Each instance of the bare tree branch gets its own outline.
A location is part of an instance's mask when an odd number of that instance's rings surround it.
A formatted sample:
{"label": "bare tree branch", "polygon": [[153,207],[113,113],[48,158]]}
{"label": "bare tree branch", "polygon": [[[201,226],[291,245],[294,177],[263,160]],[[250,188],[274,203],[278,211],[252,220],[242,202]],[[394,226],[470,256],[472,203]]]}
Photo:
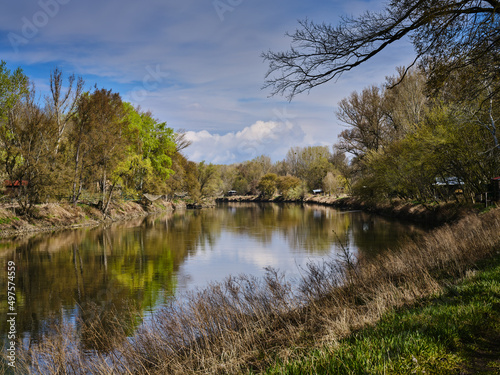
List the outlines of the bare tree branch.
{"label": "bare tree branch", "polygon": [[336,78],[367,61],[390,45],[406,37],[410,37],[415,47],[417,60],[435,58],[441,62],[445,55],[449,69],[456,69],[459,64],[465,61],[469,64],[479,60],[483,55],[500,49],[498,37],[500,30],[499,24],[500,6],[498,1],[468,0],[429,0],[405,1],[393,0],[383,12],[368,12],[357,18],[343,17],[337,26],[313,23],[307,19],[299,22],[300,28],[292,34],[286,34],[292,39],[290,50],[283,52],[268,51],[262,55],[269,65],[264,88],[270,88],[273,96],[277,94],[284,95],[290,100],[296,95]]}

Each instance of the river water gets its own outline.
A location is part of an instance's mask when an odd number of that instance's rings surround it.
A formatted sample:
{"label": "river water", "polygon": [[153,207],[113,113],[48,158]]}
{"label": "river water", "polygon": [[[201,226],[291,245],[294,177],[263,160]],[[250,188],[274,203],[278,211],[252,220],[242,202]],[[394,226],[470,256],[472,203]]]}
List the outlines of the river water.
{"label": "river water", "polygon": [[0,256],[4,269],[0,276],[0,315],[0,334],[5,340],[8,330],[7,263],[15,261],[16,323],[17,336],[26,340],[39,340],[43,332],[51,329],[51,322],[74,324],[80,318],[82,307],[97,309],[101,314],[110,311],[119,316],[130,312],[131,307],[139,313],[138,323],[175,296],[236,274],[264,275],[266,266],[278,269],[291,279],[299,277],[305,264],[337,257],[341,249],[340,244],[358,256],[370,257],[396,247],[409,237],[421,235],[422,230],[414,226],[357,211],[340,211],[327,206],[291,204],[223,203],[212,209],[177,211],[99,227],[64,231],[51,234],[39,234],[29,238],[0,240]]}

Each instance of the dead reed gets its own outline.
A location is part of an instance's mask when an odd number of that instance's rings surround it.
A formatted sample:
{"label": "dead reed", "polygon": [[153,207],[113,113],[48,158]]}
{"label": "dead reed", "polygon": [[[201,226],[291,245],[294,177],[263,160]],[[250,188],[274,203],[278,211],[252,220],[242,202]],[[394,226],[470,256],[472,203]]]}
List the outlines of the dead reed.
{"label": "dead reed", "polygon": [[130,340],[119,322],[108,319],[115,324],[113,337],[107,340],[101,336],[102,322],[96,321],[85,326],[88,339],[101,344],[106,343],[109,348],[99,353],[84,351],[75,330],[67,328],[56,330],[48,337],[22,354],[25,373],[40,374],[228,374],[259,372],[277,360],[286,363],[300,355],[301,348],[306,349],[328,345],[334,347],[340,339],[357,329],[376,323],[384,312],[392,308],[415,302],[422,297],[437,293],[446,285],[463,276],[480,261],[496,255],[500,252],[500,209],[480,216],[472,215],[453,225],[447,225],[435,230],[419,240],[407,243],[404,247],[372,259],[354,259],[346,247],[339,258],[308,266],[300,283],[292,284],[278,271],[268,268],[266,277],[236,276],[184,296],[158,312],[151,323],[144,326]]}

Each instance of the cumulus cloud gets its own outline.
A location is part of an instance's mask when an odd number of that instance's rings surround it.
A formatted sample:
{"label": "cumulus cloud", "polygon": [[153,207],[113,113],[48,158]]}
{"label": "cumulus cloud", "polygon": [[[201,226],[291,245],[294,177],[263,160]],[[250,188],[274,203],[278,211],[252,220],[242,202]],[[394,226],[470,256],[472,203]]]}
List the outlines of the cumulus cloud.
{"label": "cumulus cloud", "polygon": [[283,122],[273,121],[258,121],[252,125],[247,127],[242,130],[237,132],[230,132],[223,135],[213,134],[205,130],[197,132],[190,131],[186,133],[186,138],[193,143],[186,151],[190,160],[199,161],[205,160],[218,164],[228,164],[245,160],[249,160],[260,155],[267,155],[275,160],[283,157],[287,150],[291,147],[302,143],[305,137],[305,133],[300,126],[288,121]]}

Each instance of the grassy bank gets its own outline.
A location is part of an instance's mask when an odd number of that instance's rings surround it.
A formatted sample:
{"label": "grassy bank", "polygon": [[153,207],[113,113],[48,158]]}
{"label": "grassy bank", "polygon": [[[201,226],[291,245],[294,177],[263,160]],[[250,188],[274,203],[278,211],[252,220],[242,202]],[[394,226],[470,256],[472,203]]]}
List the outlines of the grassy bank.
{"label": "grassy bank", "polygon": [[157,201],[146,204],[130,201],[118,201],[111,203],[108,215],[104,217],[101,211],[94,205],[80,203],[76,206],[66,203],[56,203],[40,204],[35,207],[31,216],[27,216],[19,215],[15,206],[11,205],[6,205],[0,206],[0,237],[4,237],[20,235],[36,232],[44,232],[57,230],[90,226],[95,226],[107,221],[118,221],[146,215],[152,213],[175,209],[172,203],[159,199]]}
{"label": "grassy bank", "polygon": [[[436,373],[431,370],[445,365],[450,374],[476,365],[466,354],[468,343],[480,342],[482,331],[477,331],[479,322],[491,332],[498,328],[498,302],[497,272],[487,276],[484,282],[461,286],[458,282],[484,277],[477,273],[487,260],[498,259],[500,248],[500,210],[494,210],[482,215],[471,215],[454,224],[438,228],[423,238],[375,258],[355,259],[346,247],[339,258],[327,260],[322,264],[311,264],[304,272],[301,280],[293,284],[277,271],[269,270],[267,276],[261,279],[244,276],[233,277],[175,301],[154,316],[153,321],[136,332],[133,340],[127,339],[127,322],[115,320],[111,313],[97,314],[79,323],[78,328],[56,327],[38,343],[19,355],[19,364],[28,363],[21,373],[107,374],[111,373],[138,374],[173,374],[302,373],[319,373],[323,367],[353,364],[345,370],[361,373],[407,373],[418,372]],[[85,332],[86,344],[116,348],[93,355],[82,349],[79,341],[79,332]],[[453,316],[465,322],[460,329],[449,328],[446,319]],[[112,324],[114,337],[103,337],[101,327]],[[487,290],[486,301],[474,294],[481,292]],[[445,307],[440,313],[438,305],[440,299]],[[421,305],[422,310],[406,308]],[[432,337],[442,340],[432,344]],[[462,305],[453,303],[454,296]],[[463,344],[456,338],[466,338]],[[331,374],[339,370],[332,367]]]}
{"label": "grassy bank", "polygon": [[415,304],[387,312],[376,325],[361,330],[337,342],[314,350],[292,349],[294,358],[285,363],[279,360],[264,372],[268,374],[395,374],[500,374],[500,256],[498,255],[488,264],[481,264],[481,271],[471,271],[461,280],[448,286],[436,296],[419,300]]}

